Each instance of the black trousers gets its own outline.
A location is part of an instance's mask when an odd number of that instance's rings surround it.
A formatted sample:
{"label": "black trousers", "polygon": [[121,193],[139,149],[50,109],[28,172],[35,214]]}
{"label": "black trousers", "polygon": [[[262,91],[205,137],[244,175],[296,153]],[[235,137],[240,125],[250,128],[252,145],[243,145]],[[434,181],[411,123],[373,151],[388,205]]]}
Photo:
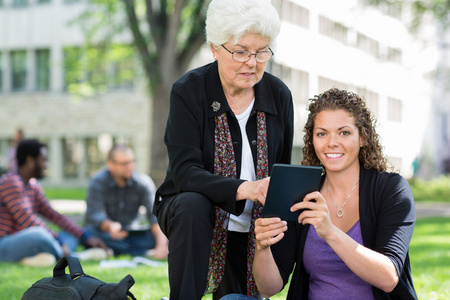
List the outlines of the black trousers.
{"label": "black trousers", "polygon": [[223,296],[234,293],[247,295],[247,255],[248,233],[233,232],[229,230],[228,234],[226,260],[224,274],[222,280],[213,296],[213,300],[218,300]]}
{"label": "black trousers", "polygon": [[[201,299],[206,288],[209,259],[215,219],[215,207],[207,197],[198,193],[186,192],[164,199],[158,212],[158,222],[163,232],[169,239],[169,254],[168,258],[169,270],[170,300],[197,300]],[[212,298],[217,300],[224,295],[235,293],[246,294],[247,246],[247,233],[234,233],[230,232],[227,244],[227,259],[225,267],[225,273],[221,283]]]}

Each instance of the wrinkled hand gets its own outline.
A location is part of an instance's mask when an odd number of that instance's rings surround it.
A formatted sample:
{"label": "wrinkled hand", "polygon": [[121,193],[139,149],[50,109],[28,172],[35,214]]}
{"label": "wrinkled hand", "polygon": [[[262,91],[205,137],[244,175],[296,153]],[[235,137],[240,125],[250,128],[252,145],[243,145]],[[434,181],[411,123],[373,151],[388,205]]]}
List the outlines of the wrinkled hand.
{"label": "wrinkled hand", "polygon": [[255,181],[246,181],[242,183],[239,187],[237,191],[236,200],[243,200],[248,199],[254,202],[261,202],[264,206],[270,178],[268,177],[263,179]]}
{"label": "wrinkled hand", "polygon": [[265,249],[274,244],[278,242],[284,237],[284,233],[287,229],[287,222],[283,221],[279,218],[275,217],[276,218],[260,218],[255,221],[255,234],[257,247],[260,249]]}
{"label": "wrinkled hand", "polygon": [[90,236],[86,241],[87,246],[93,247],[96,248],[101,248],[108,252],[108,249],[105,243],[99,238],[94,236]]}
{"label": "wrinkled hand", "polygon": [[109,227],[109,233],[114,240],[120,240],[125,238],[129,235],[128,231],[122,230],[122,227],[120,223],[118,222],[112,222]]}
{"label": "wrinkled hand", "polygon": [[168,255],[168,248],[164,246],[158,246],[153,249],[148,250],[146,255],[151,258],[153,259],[162,260],[166,259]]}
{"label": "wrinkled hand", "polygon": [[306,195],[303,201],[295,204],[290,208],[292,212],[303,209],[307,209],[300,214],[298,218],[298,222],[302,224],[311,224],[315,228],[317,233],[321,238],[325,239],[331,232],[334,226],[331,221],[328,208],[327,203],[323,196],[320,192],[316,191]]}

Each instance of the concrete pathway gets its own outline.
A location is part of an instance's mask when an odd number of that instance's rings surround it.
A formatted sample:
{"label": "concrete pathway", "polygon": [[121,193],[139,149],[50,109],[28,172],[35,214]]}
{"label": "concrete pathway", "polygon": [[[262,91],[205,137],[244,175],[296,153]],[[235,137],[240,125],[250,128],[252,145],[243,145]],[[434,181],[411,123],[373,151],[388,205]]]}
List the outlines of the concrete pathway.
{"label": "concrete pathway", "polygon": [[421,203],[416,203],[416,215],[418,218],[422,217],[443,216],[450,217],[450,202],[425,202]]}
{"label": "concrete pathway", "polygon": [[[450,202],[425,202],[421,203],[416,203],[416,213],[418,218],[423,217],[439,216],[443,216],[450,217]],[[50,202],[53,207],[58,211],[62,213],[73,214],[84,214],[86,208],[86,204],[84,200],[51,200]]]}
{"label": "concrete pathway", "polygon": [[79,214],[84,214],[86,210],[86,202],[83,200],[50,200],[50,203],[52,207],[56,210],[61,213]]}

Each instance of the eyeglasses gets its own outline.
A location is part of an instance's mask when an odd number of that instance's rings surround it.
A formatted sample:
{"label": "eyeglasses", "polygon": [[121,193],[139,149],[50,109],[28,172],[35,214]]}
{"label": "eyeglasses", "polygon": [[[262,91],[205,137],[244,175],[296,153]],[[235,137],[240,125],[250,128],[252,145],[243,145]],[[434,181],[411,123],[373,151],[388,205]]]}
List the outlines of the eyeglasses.
{"label": "eyeglasses", "polygon": [[127,166],[135,163],[135,160],[130,160],[121,162],[113,160],[112,160],[114,164],[116,164],[120,166]]}
{"label": "eyeglasses", "polygon": [[267,62],[271,59],[274,54],[270,47],[268,51],[261,51],[256,53],[252,53],[248,51],[244,50],[237,50],[232,52],[223,45],[221,45],[225,50],[232,54],[232,59],[238,62],[247,62],[250,58],[253,54],[254,55],[257,62],[263,63]]}

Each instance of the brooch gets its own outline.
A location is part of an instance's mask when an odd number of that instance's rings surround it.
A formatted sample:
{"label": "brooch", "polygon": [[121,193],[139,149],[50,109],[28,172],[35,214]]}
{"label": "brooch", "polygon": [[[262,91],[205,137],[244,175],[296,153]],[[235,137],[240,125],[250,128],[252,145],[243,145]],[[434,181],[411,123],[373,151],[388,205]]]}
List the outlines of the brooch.
{"label": "brooch", "polygon": [[215,101],[214,101],[211,106],[212,107],[214,112],[216,112],[220,110],[221,104],[219,102]]}

